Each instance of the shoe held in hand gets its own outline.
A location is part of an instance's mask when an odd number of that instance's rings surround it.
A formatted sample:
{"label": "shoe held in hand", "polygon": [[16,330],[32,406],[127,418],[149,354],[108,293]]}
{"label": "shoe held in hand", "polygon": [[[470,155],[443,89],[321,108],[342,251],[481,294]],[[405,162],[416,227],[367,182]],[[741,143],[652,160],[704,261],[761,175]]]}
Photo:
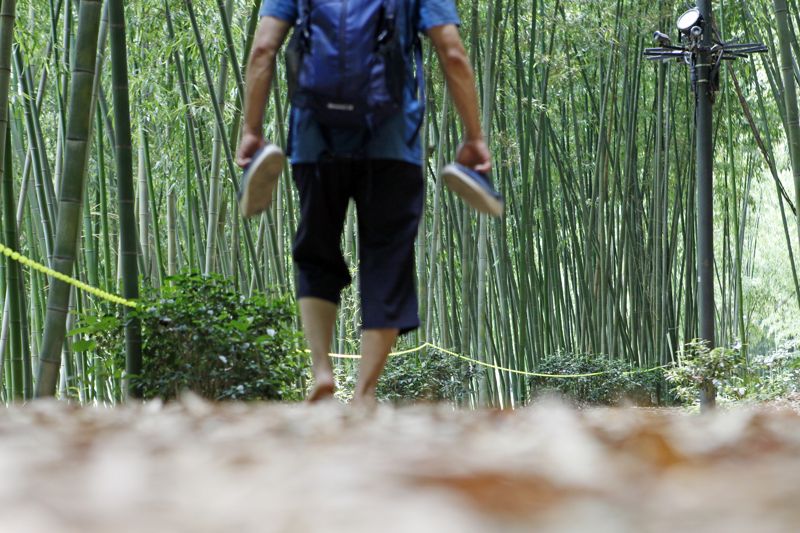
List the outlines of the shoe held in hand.
{"label": "shoe held in hand", "polygon": [[447,186],[468,204],[479,212],[495,216],[499,216],[503,213],[504,207],[503,197],[495,190],[488,176],[455,162],[443,168],[441,172],[442,178]]}
{"label": "shoe held in hand", "polygon": [[285,159],[283,151],[277,146],[273,144],[268,144],[260,149],[253,157],[251,162],[245,169],[238,194],[240,212],[246,219],[262,212],[268,208],[271,203]]}

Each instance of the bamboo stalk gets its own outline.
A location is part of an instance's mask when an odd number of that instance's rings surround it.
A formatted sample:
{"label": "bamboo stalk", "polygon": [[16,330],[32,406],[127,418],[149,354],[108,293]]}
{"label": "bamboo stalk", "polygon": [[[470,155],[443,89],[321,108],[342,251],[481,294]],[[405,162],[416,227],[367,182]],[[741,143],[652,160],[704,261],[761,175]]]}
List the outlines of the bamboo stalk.
{"label": "bamboo stalk", "polygon": [[177,216],[177,201],[175,187],[173,186],[168,189],[167,214],[168,250],[167,254],[168,260],[167,275],[174,276],[177,272],[177,226],[176,222]]}
{"label": "bamboo stalk", "polygon": [[[11,380],[7,387],[10,392],[10,397],[16,400],[26,399],[29,392],[25,386],[23,374],[22,321],[22,312],[20,284],[21,274],[18,263],[6,258],[6,280],[10,334],[9,351],[10,372]],[[15,218],[12,163],[11,136],[7,134],[5,140],[2,181],[3,197],[5,242],[14,249],[19,249],[18,233]]]}
{"label": "bamboo stalk", "polygon": [[[85,179],[88,140],[91,118],[91,109],[84,104],[90,100],[94,78],[100,18],[102,4],[97,0],[84,0],[80,3],[76,50],[72,75],[68,126],[67,124],[65,171],[61,186],[53,268],[69,276],[74,265],[77,239],[79,233],[81,204]],[[46,321],[40,361],[36,396],[40,397],[54,395],[58,375],[60,349],[65,337],[69,295],[69,286],[63,281],[52,279],[49,293]]]}
{"label": "bamboo stalk", "polygon": [[[800,115],[798,111],[797,92],[794,71],[794,62],[791,47],[791,33],[789,27],[788,7],[785,0],[773,0],[780,46],[781,66],[781,71],[783,78],[783,94],[786,117],[786,129],[795,187],[795,203],[800,206]],[[800,213],[797,219],[798,240],[800,240]]]}
{"label": "bamboo stalk", "polygon": [[[205,48],[202,39],[193,6],[192,0],[184,0],[200,55],[201,61],[215,116],[217,130],[222,139],[222,146],[224,150],[227,167],[234,186],[238,188],[238,181],[229,140],[225,131],[225,124],[222,112],[213,82]],[[255,251],[249,226],[245,224],[245,238],[251,261],[255,267],[256,279],[259,290],[264,290],[263,279],[259,271],[257,255]]]}
{"label": "bamboo stalk", "polygon": [[[135,223],[130,116],[125,15],[123,0],[108,0],[111,35],[113,99],[116,136],[115,140],[116,168],[120,225],[120,271],[122,278],[122,297],[135,301],[139,297],[138,276],[138,242]],[[142,348],[141,327],[139,321],[129,316],[129,311],[124,309],[126,356],[126,378],[123,384],[124,394],[137,398],[141,396],[141,389],[130,381],[130,377],[140,375],[142,366]]]}
{"label": "bamboo stalk", "polygon": [[[204,274],[208,275],[215,271],[215,264],[217,257],[217,248],[218,224],[222,217],[220,213],[221,196],[220,187],[221,153],[224,134],[224,130],[218,126],[215,130],[213,142],[211,170],[209,181],[208,218],[206,224],[207,229]],[[220,61],[220,70],[217,87],[215,92],[218,98],[215,106],[224,109],[228,77],[228,56],[224,54]],[[223,9],[220,2],[221,15],[225,22],[225,28],[232,11],[232,0],[227,0],[227,6]]]}

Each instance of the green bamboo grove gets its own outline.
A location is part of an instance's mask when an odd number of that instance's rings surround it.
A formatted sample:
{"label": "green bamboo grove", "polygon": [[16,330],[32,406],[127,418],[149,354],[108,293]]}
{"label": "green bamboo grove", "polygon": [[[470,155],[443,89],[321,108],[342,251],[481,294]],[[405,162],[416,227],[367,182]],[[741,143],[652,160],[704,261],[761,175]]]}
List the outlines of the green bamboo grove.
{"label": "green bamboo grove", "polygon": [[[416,251],[422,328],[404,340],[401,349],[429,342],[505,368],[530,371],[548,354],[571,353],[621,359],[645,368],[672,362],[683,344],[697,336],[697,300],[694,97],[687,70],[648,62],[641,56],[655,29],[672,29],[686,2],[630,0],[458,0],[463,35],[477,74],[484,123],[494,154],[493,177],[507,200],[507,215],[497,220],[478,216],[442,187],[436,172],[454,156],[461,129],[432,50],[426,47],[427,114],[423,132],[428,193]],[[296,193],[286,173],[270,211],[252,222],[241,219],[234,199],[240,174],[233,161],[241,123],[244,72],[261,0],[80,0],[0,0],[0,171],[3,243],[44,265],[131,300],[176,272],[218,273],[230,278],[242,294],[293,292],[291,244],[297,221]],[[797,0],[717,0],[711,5],[721,34],[768,44],[769,52],[724,69],[714,109],[716,343],[755,351],[774,341],[773,314],[797,315],[800,302],[795,256],[800,236],[800,126],[796,96],[799,12]],[[0,278],[2,398],[8,402],[55,394],[87,403],[112,403],[137,394],[121,378],[141,372],[141,330],[122,309],[127,359],[125,371],[110,372],[80,333],[72,334],[79,316],[114,312],[113,305],[5,260]],[[530,399],[529,381],[514,372],[480,370],[470,405],[515,406]],[[285,147],[289,105],[281,61],[264,128],[268,138]],[[347,289],[332,349],[357,352],[359,309],[354,290]],[[776,294],[759,292],[758,279],[766,256],[789,266]],[[356,259],[357,227],[351,212],[341,242],[348,258]],[[767,224],[778,245],[766,253],[758,237]]]}

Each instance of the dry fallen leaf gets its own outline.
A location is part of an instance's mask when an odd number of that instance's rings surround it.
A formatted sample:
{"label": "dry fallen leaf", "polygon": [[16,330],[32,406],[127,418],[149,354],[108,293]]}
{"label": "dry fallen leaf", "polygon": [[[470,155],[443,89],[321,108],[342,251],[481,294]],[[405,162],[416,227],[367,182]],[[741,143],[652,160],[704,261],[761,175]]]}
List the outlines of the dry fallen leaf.
{"label": "dry fallen leaf", "polygon": [[314,531],[449,532],[540,531],[551,532],[796,531],[800,518],[800,417],[795,411],[773,408],[731,410],[708,416],[689,415],[679,411],[628,408],[576,410],[550,402],[513,412],[455,411],[444,405],[413,406],[401,409],[382,407],[371,415],[342,405],[214,404],[188,396],[173,404],[152,403],[120,408],[80,408],[51,401],[7,409],[0,416],[0,531],[18,533],[53,531],[90,533],[155,531],[230,532],[295,532]]}

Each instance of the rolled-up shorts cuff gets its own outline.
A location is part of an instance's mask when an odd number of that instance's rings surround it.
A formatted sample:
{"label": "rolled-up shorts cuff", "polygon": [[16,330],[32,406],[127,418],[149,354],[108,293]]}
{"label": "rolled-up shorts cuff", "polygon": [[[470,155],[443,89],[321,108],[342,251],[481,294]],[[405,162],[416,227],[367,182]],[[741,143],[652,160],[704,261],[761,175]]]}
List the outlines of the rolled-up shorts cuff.
{"label": "rolled-up shorts cuff", "polygon": [[378,322],[371,323],[363,322],[361,329],[364,330],[387,329],[399,329],[399,336],[416,330],[420,327],[419,320],[415,322],[391,322],[387,323],[383,322],[378,323]]}
{"label": "rolled-up shorts cuff", "polygon": [[297,299],[308,298],[315,298],[328,301],[338,306],[341,301],[341,290],[336,289],[332,290],[326,290],[318,288],[304,287],[298,287],[296,294]]}

